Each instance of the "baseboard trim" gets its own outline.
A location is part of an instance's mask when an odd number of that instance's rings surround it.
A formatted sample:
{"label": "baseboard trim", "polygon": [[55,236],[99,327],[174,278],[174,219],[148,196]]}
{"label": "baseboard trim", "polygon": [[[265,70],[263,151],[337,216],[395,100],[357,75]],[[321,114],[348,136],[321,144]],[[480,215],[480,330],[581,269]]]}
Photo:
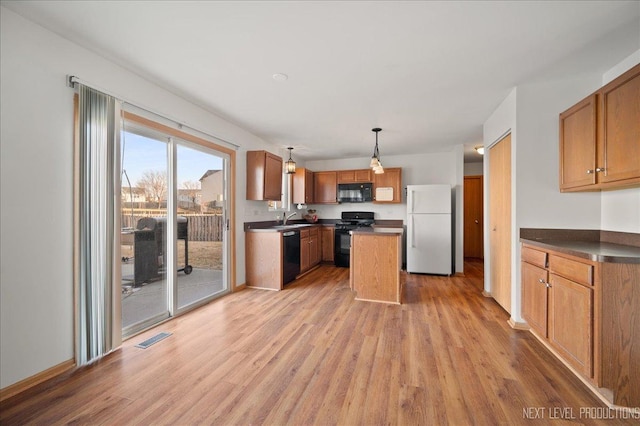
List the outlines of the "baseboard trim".
{"label": "baseboard trim", "polygon": [[452,275],[455,277],[465,277],[465,276],[464,272],[456,272]]}
{"label": "baseboard trim", "polygon": [[529,331],[530,329],[529,325],[525,322],[517,322],[510,318],[507,322],[513,329],[520,330]]}
{"label": "baseboard trim", "polygon": [[483,296],[488,298],[492,298],[493,297],[491,293],[484,290],[483,289],[482,294]]}
{"label": "baseboard trim", "polygon": [[73,359],[61,363],[41,372],[6,387],[0,390],[0,402],[12,397],[33,387],[41,383],[64,373],[70,370],[76,366],[75,360]]}
{"label": "baseboard trim", "polygon": [[247,287],[246,283],[242,283],[244,284],[237,285],[233,287],[232,293],[235,292],[243,290],[247,288]]}
{"label": "baseboard trim", "polygon": [[580,373],[570,364],[549,344],[547,340],[539,335],[532,329],[530,329],[530,333],[561,363],[576,377],[584,384],[588,387],[591,392],[609,408],[612,409],[625,411],[632,410],[635,412],[636,408],[624,407],[613,404],[613,392],[606,388],[601,388]]}

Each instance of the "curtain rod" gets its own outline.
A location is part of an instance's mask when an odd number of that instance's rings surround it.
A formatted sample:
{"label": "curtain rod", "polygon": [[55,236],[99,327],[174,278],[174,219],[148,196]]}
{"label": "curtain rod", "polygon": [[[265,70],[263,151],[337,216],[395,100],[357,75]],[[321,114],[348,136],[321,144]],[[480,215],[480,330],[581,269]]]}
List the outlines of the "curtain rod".
{"label": "curtain rod", "polygon": [[175,123],[178,127],[180,129],[186,128],[206,136],[220,141],[232,147],[237,151],[240,147],[240,146],[222,138],[193,127],[181,121],[150,109],[139,105],[130,101],[125,98],[83,80],[76,76],[68,75],[67,78],[67,85],[72,88],[74,88],[76,83],[86,86],[118,99],[119,100],[134,107],[150,113]]}

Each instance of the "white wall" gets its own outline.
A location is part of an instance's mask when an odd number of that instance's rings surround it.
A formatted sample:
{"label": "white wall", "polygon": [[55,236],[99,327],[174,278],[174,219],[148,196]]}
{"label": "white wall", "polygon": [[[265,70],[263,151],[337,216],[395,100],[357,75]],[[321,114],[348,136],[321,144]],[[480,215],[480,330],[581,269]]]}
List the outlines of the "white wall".
{"label": "white wall", "polygon": [[[520,253],[519,234],[520,228],[602,229],[632,232],[640,232],[640,190],[633,189],[603,192],[559,193],[558,114],[601,87],[602,76],[595,72],[518,85],[484,124],[484,145],[488,147],[509,130],[512,129],[512,218],[513,222],[512,259],[512,321],[522,323],[521,312]],[[485,290],[491,292],[490,257],[488,253],[485,257]],[[490,195],[487,186],[491,176],[487,176],[485,183],[485,218],[489,218],[487,205]],[[614,77],[629,68],[628,60],[619,69],[608,74]],[[488,164],[491,158],[485,157],[485,174],[488,174]],[[485,242],[485,253],[489,252],[488,237]],[[637,53],[634,57],[637,64]]]}
{"label": "white wall", "polygon": [[[342,211],[355,211],[362,210],[374,212],[376,219],[405,220],[406,214],[406,196],[404,189],[407,185],[422,184],[450,184],[456,191],[456,272],[463,272],[463,231],[462,214],[463,210],[462,199],[463,175],[463,146],[459,145],[449,152],[424,154],[388,156],[383,156],[382,160],[385,167],[402,167],[402,204],[347,203],[336,205],[329,205],[321,204],[308,206],[317,210],[317,215],[322,219],[339,219]],[[313,171],[320,171],[368,168],[370,157],[355,158],[327,160],[307,161],[305,167]]]}
{"label": "white wall", "polygon": [[483,175],[484,173],[484,167],[483,162],[476,162],[472,163],[464,163],[464,176],[474,176]]}
{"label": "white wall", "polygon": [[[624,190],[604,191],[601,194],[601,229],[611,231],[640,233],[640,188],[633,188]],[[640,50],[638,50],[613,67],[603,75],[602,82],[603,86],[634,66],[640,63]]]}
{"label": "white wall", "polygon": [[123,96],[143,106],[176,118],[204,131],[242,146],[237,155],[236,267],[238,284],[244,282],[244,234],[241,227],[249,211],[252,219],[267,217],[266,203],[245,202],[245,169],[247,149],[277,149],[244,130],[194,105],[87,50],[44,29],[2,7],[0,17],[0,81],[1,203],[0,334],[0,389],[73,358],[72,208],[73,204],[72,180],[73,170],[73,90],[65,85],[67,75],[71,74],[106,90]]}

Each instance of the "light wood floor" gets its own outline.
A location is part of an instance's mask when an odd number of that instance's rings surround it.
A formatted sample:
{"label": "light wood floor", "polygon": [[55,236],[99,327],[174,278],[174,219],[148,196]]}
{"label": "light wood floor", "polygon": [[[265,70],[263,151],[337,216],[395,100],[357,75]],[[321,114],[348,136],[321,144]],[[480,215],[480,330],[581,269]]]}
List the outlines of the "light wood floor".
{"label": "light wood floor", "polygon": [[[493,300],[482,297],[482,264],[470,261],[466,278],[446,278],[412,274],[406,277],[405,302],[402,306],[355,301],[348,285],[348,270],[325,265],[279,293],[250,289],[233,294],[127,341],[122,349],[91,366],[57,378],[2,403],[0,424],[215,424],[324,425],[389,424],[412,425],[445,424],[463,425],[532,424],[532,420],[523,419],[523,409],[544,407],[543,419],[534,424],[564,424],[548,418],[553,407],[571,408],[577,418],[581,407],[603,407],[602,403],[529,333],[510,329],[507,315]],[[171,331],[173,335],[143,351],[133,346],[160,331]],[[598,424],[579,419],[583,424]],[[623,424],[616,420],[605,424]]]}

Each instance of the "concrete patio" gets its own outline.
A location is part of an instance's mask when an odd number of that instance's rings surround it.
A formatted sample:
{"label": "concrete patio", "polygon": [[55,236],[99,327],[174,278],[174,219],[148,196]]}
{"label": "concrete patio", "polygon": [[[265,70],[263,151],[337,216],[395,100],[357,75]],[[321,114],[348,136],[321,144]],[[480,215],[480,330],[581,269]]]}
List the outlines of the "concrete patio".
{"label": "concrete patio", "polygon": [[[132,262],[122,262],[122,327],[127,327],[164,312],[166,308],[166,281],[162,275],[156,280],[134,288],[132,279],[126,279],[134,275],[134,266]],[[178,272],[177,278],[178,286],[178,308],[182,307],[225,290],[223,280],[223,275],[221,270],[194,268],[191,274],[187,275],[183,272]]]}

